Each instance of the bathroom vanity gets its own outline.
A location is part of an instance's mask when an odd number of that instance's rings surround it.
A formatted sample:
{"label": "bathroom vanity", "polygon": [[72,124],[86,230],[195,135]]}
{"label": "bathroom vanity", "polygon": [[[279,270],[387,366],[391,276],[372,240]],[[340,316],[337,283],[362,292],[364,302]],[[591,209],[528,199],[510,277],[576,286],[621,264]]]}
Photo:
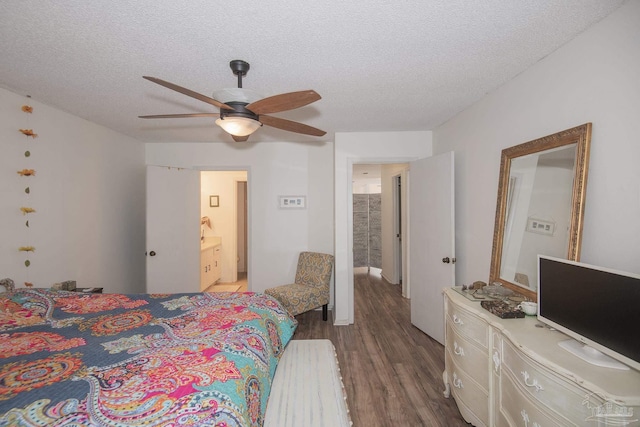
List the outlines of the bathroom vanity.
{"label": "bathroom vanity", "polygon": [[221,277],[221,237],[205,237],[201,244],[201,248],[200,263],[201,267],[200,282],[200,291],[204,291],[204,290],[218,281]]}

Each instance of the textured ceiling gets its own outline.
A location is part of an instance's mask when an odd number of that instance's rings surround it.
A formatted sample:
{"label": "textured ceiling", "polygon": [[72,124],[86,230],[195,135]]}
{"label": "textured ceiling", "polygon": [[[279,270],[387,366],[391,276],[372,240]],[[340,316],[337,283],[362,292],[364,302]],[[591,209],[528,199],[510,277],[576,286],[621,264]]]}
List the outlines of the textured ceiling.
{"label": "textured ceiling", "polygon": [[230,141],[229,137],[207,118],[150,120],[137,119],[137,115],[215,111],[214,107],[144,80],[142,74],[157,77],[210,96],[214,90],[236,86],[237,80],[228,67],[229,60],[244,59],[252,66],[242,85],[265,96],[306,89],[315,89],[324,98],[308,106],[273,115],[302,122],[329,132],[324,138],[308,137],[264,126],[251,137],[251,141],[295,141],[334,140],[334,132],[431,130],[546,56],[621,5],[624,0],[381,0],[355,1],[331,0],[310,2],[297,0],[227,2],[159,0],[147,1],[17,0],[3,1],[0,7],[0,86],[144,141]]}

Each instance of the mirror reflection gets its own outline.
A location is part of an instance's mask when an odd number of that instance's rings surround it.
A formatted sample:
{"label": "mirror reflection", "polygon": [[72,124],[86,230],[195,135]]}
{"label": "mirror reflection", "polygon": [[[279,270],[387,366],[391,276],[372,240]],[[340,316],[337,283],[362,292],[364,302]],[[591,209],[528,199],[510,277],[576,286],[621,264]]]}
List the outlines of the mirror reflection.
{"label": "mirror reflection", "polygon": [[506,218],[500,274],[500,278],[534,290],[537,282],[537,253],[560,257],[566,256],[569,242],[569,231],[571,212],[571,201],[576,149],[576,143],[569,146],[517,158],[511,162],[507,200]]}
{"label": "mirror reflection", "polygon": [[490,278],[490,282],[498,282],[532,299],[536,300],[537,278],[537,255],[541,254],[574,260],[579,260],[591,127],[590,123],[503,150],[502,154]]}

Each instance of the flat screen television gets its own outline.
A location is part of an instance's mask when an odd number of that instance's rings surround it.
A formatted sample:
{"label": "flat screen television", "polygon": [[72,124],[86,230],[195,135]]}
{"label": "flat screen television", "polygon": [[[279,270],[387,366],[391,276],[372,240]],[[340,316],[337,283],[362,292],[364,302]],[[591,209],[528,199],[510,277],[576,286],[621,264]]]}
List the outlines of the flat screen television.
{"label": "flat screen television", "polygon": [[538,255],[538,320],[566,334],[573,339],[559,342],[560,346],[592,364],[611,368],[640,370],[640,275],[628,273],[548,256]]}

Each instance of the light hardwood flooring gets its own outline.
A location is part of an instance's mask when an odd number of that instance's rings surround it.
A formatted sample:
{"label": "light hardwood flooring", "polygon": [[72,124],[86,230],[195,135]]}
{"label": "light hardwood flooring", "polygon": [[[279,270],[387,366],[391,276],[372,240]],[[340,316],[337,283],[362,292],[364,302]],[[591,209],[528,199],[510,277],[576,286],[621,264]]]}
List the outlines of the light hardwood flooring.
{"label": "light hardwood flooring", "polygon": [[237,281],[228,283],[216,283],[208,287],[204,292],[247,292],[248,288],[247,274],[244,272],[237,272]]}
{"label": "light hardwood flooring", "polygon": [[468,426],[461,417],[453,398],[445,399],[443,393],[444,347],[410,324],[410,301],[401,296],[400,285],[392,285],[374,273],[369,274],[364,270],[355,274],[355,324],[347,326],[332,326],[331,313],[327,322],[322,321],[321,311],[311,311],[295,317],[299,323],[293,339],[330,339],[336,348],[351,417],[355,427],[414,426]]}

